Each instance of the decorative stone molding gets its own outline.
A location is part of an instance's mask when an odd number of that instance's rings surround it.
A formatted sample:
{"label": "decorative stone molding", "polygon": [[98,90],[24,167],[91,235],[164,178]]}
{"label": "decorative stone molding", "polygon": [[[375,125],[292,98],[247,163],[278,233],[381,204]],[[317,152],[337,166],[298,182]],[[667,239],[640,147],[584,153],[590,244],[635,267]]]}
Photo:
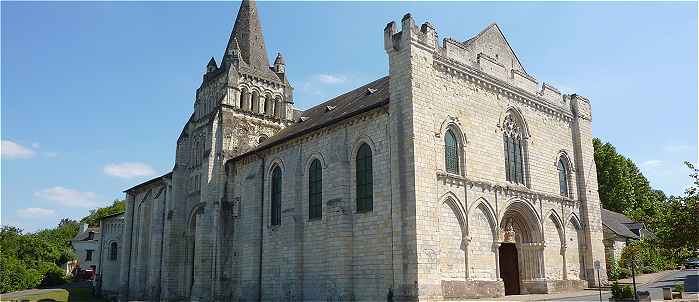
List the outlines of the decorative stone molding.
{"label": "decorative stone molding", "polygon": [[515,87],[501,80],[480,71],[463,63],[454,60],[435,53],[433,62],[435,70],[447,73],[459,77],[491,91],[491,92],[504,95],[511,99],[519,102],[554,117],[570,123],[573,117],[572,113],[560,107],[554,106],[541,96],[527,91],[518,87]]}

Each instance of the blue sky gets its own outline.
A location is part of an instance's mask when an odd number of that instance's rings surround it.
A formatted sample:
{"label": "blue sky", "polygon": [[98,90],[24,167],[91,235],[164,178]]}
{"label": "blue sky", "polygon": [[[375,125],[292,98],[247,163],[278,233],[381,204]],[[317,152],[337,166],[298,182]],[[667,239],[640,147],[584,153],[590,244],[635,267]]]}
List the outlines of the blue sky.
{"label": "blue sky", "polygon": [[[1,46],[2,224],[17,225],[29,231],[54,226],[61,217],[80,218],[93,208],[123,197],[123,189],[168,171],[173,165],[176,140],[193,107],[195,89],[199,86],[205,65],[212,55],[220,62],[240,2],[2,2]],[[387,58],[383,49],[383,27],[391,20],[399,21],[407,11],[419,22],[432,21],[440,36],[464,41],[492,22],[498,22],[528,72],[541,81],[553,84],[565,93],[575,92],[589,97],[593,106],[593,135],[611,143],[638,164],[653,186],[672,194],[681,194],[689,179],[681,161],[697,159],[697,2],[669,3],[603,3],[355,2],[257,2],[270,59],[279,51],[283,52],[298,107],[305,108],[387,74]]]}

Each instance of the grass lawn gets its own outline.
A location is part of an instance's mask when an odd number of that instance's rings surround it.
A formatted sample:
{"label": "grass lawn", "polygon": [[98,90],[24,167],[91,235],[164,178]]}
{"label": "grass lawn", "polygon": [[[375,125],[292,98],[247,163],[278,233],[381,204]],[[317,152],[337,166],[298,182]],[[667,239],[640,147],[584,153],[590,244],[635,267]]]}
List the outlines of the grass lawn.
{"label": "grass lawn", "polygon": [[92,295],[92,288],[69,288],[67,289],[70,293],[70,297],[68,301],[71,302],[82,302],[86,301],[95,302],[109,302],[109,300],[101,298],[96,297]]}
{"label": "grass lawn", "polygon": [[65,289],[42,289],[38,290],[36,289],[10,293],[0,295],[0,301],[20,300],[18,301],[27,300],[34,302],[46,299],[51,299],[58,302],[109,302],[109,300],[92,296],[92,288],[69,288]]}
{"label": "grass lawn", "polygon": [[1,295],[0,300],[3,301],[17,300],[22,301],[20,300],[38,301],[44,299],[51,299],[60,302],[68,302],[69,292],[64,289],[44,289],[42,290],[28,290],[10,293]]}

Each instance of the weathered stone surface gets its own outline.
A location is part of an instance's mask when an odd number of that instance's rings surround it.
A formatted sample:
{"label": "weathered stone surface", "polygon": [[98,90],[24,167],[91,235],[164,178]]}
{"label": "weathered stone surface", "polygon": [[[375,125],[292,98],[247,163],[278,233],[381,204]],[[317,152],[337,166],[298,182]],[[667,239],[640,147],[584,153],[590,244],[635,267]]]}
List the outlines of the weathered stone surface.
{"label": "weathered stone surface", "polygon": [[[234,38],[220,67],[211,64],[197,93],[194,112],[178,139],[176,163],[172,173],[127,190],[120,291],[121,299],[226,301],[289,300],[422,300],[503,296],[507,287],[522,293],[546,293],[580,288],[586,281],[594,282],[593,264],[596,259],[604,263],[599,200],[593,162],[590,101],[579,95],[562,95],[550,84],[538,89],[538,81],[526,72],[495,23],[466,43],[447,40],[439,47],[435,27],[428,23],[418,28],[409,14],[402,19],[400,33],[393,21],[385,27],[384,44],[389,60],[388,76],[302,113],[292,106],[292,92],[282,66],[274,66],[275,74],[260,73],[260,63],[247,67],[244,58],[264,47],[264,42],[237,43]],[[357,211],[357,150],[365,143],[372,149],[372,210]],[[316,159],[322,166],[322,218],[309,220],[309,166]],[[281,169],[281,225],[272,224],[272,170]],[[446,170],[445,139],[448,130],[455,134],[457,171]],[[259,28],[254,2],[244,0],[241,8],[247,28]],[[516,139],[522,151],[506,155],[506,138]],[[511,171],[522,178],[507,177],[506,158],[519,167]],[[563,179],[567,194],[561,194],[559,179]],[[239,62],[240,49],[250,48]]]}

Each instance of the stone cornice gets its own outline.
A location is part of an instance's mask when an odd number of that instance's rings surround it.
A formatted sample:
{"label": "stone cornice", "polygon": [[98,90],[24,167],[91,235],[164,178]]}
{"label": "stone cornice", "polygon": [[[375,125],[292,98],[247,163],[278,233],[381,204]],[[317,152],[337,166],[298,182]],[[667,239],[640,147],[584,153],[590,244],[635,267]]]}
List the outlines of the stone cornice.
{"label": "stone cornice", "polygon": [[513,185],[508,183],[492,181],[447,173],[443,171],[436,171],[437,179],[453,184],[464,186],[469,185],[479,187],[485,190],[498,191],[502,192],[507,196],[515,196],[524,197],[532,201],[539,200],[550,200],[569,206],[579,206],[580,202],[579,200],[575,200],[562,196],[539,191],[535,191],[520,185]]}
{"label": "stone cornice", "polygon": [[435,53],[434,56],[434,64],[437,68],[449,73],[454,73],[470,81],[483,86],[495,92],[502,93],[513,99],[533,107],[536,109],[556,117],[562,118],[571,123],[574,117],[572,113],[563,109],[554,106],[540,96],[533,94],[480,71],[464,64]]}

